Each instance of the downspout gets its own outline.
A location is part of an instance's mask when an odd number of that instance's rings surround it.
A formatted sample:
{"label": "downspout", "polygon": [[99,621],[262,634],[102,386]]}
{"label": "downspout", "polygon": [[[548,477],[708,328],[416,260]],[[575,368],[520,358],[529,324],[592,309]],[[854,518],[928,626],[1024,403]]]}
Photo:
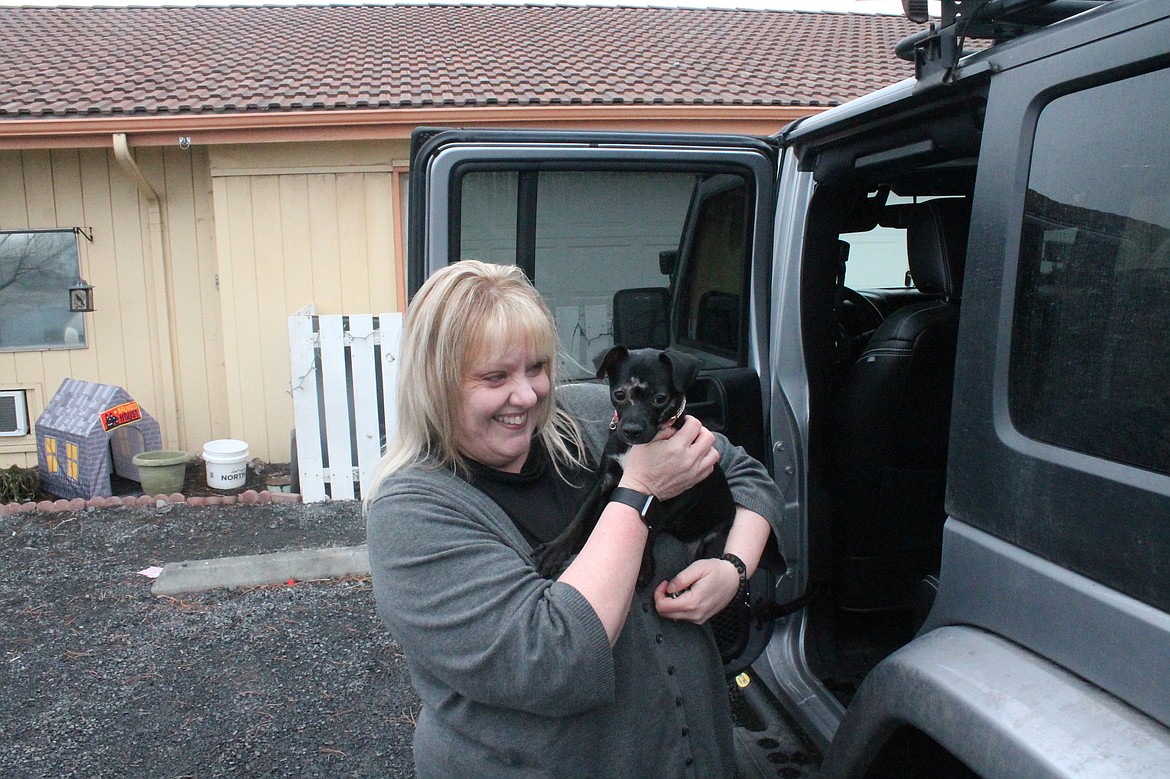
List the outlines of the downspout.
{"label": "downspout", "polygon": [[[149,261],[144,264],[147,275],[148,290],[153,294],[147,296],[148,314],[156,324],[150,339],[152,371],[155,384],[161,391],[161,406],[163,445],[167,450],[180,448],[182,435],[178,402],[179,369],[176,336],[173,281],[171,268],[166,256],[160,196],[141,172],[130,151],[126,134],[119,133],[112,136],[114,154],[121,167],[136,184],[140,193],[147,201],[149,225]],[[164,311],[159,311],[159,300]]]}

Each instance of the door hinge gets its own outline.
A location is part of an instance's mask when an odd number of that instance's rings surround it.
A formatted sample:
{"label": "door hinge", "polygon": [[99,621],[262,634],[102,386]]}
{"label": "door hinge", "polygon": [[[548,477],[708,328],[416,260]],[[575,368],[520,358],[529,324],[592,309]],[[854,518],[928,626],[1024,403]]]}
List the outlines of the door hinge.
{"label": "door hinge", "polygon": [[775,480],[782,493],[785,493],[792,482],[795,474],[795,464],[790,450],[782,441],[776,441],[773,446],[773,460]]}

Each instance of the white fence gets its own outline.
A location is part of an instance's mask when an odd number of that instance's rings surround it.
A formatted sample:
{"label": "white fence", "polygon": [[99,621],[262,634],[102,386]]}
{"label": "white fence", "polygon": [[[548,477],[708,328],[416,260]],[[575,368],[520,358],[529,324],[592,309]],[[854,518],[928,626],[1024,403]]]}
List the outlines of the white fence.
{"label": "white fence", "polygon": [[[402,321],[402,313],[371,315],[317,315],[311,305],[289,317],[291,382],[296,438],[296,463],[302,500],[306,502],[364,497],[388,434],[396,428],[396,385]],[[592,377],[592,357],[612,345],[610,315],[604,305],[556,306],[555,317],[561,343],[561,376],[569,380]]]}
{"label": "white fence", "polygon": [[364,497],[388,432],[394,431],[396,420],[395,392],[402,319],[401,313],[373,315],[315,315],[312,305],[289,317],[292,398],[294,409],[297,467],[302,501],[311,502],[332,499],[353,499]]}

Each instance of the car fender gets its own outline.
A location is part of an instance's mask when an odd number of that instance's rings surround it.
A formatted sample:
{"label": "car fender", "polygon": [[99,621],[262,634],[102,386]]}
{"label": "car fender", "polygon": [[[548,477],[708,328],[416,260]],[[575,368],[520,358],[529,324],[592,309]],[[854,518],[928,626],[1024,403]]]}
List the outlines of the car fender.
{"label": "car fender", "polygon": [[906,726],[919,730],[982,777],[1042,778],[1069,777],[1165,777],[1170,761],[1170,731],[1147,716],[1047,660],[994,634],[967,626],[945,626],[923,634],[876,666],[861,685],[832,741],[823,765],[823,775],[845,779],[864,776],[893,733]]}

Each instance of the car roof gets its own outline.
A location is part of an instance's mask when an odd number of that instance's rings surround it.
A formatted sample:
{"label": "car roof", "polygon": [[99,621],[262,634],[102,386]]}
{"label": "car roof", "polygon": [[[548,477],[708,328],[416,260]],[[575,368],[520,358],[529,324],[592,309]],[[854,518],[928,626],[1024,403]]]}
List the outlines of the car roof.
{"label": "car roof", "polygon": [[909,78],[825,111],[796,121],[784,128],[777,136],[784,145],[796,145],[837,128],[852,125],[871,115],[884,114],[900,105],[920,102],[929,103],[931,94],[952,92],[954,85],[1018,66],[1085,42],[1117,33],[1170,15],[1170,4],[1162,0],[1113,0],[1047,26],[1035,29],[1010,40],[985,47],[964,56],[945,80]]}

